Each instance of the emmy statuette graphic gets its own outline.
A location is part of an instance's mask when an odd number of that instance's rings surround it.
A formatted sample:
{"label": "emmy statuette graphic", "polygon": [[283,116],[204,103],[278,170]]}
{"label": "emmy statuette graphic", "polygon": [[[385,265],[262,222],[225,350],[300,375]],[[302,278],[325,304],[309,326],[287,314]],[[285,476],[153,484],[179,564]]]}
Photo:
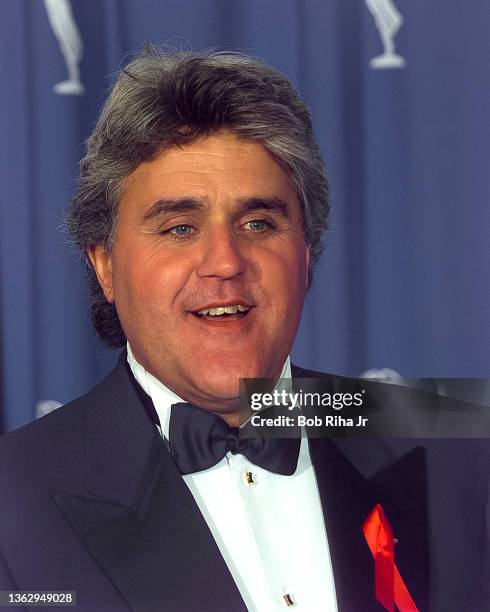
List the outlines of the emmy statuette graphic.
{"label": "emmy statuette graphic", "polygon": [[396,53],[394,39],[403,22],[403,17],[391,0],[365,0],[367,6],[374,18],[376,26],[379,32],[383,48],[383,53],[375,57],[370,60],[370,66],[375,69],[379,69],[402,68],[406,62],[404,58]]}
{"label": "emmy statuette graphic", "polygon": [[80,79],[79,63],[83,54],[83,46],[81,36],[75,21],[69,0],[44,0],[45,5],[51,27],[60,45],[68,74],[68,78],[54,85],[54,92],[61,95],[82,95],[84,92],[84,87]]}

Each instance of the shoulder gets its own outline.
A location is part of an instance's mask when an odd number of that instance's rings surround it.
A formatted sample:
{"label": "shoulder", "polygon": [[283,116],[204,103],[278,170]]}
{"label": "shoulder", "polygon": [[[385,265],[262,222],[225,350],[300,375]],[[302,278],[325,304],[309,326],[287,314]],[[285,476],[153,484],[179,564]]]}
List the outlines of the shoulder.
{"label": "shoulder", "polygon": [[85,395],[32,422],[12,432],[3,435],[0,439],[0,463],[2,467],[1,476],[15,462],[16,470],[33,456],[38,456],[42,463],[60,450],[67,446],[72,447],[81,430],[85,400]]}
{"label": "shoulder", "polygon": [[0,527],[0,542],[4,552],[8,549],[15,551],[20,542],[25,543],[24,533],[42,533],[46,523],[57,516],[58,509],[52,498],[53,494],[61,490],[81,490],[84,479],[84,471],[82,433],[83,414],[85,398],[80,398],[13,432],[6,434],[0,438],[0,491],[2,491],[2,523]]}
{"label": "shoulder", "polygon": [[319,371],[311,370],[300,367],[295,364],[291,363],[291,370],[292,378],[330,378],[334,375]]}
{"label": "shoulder", "polygon": [[102,405],[108,403],[115,384],[115,370],[108,377],[84,395],[66,404],[52,412],[14,431],[5,434],[0,437],[0,491],[10,491],[19,487],[36,487],[36,482],[45,481],[52,477],[53,482],[60,481],[62,474],[75,473],[82,464],[84,423],[88,412],[96,410]]}

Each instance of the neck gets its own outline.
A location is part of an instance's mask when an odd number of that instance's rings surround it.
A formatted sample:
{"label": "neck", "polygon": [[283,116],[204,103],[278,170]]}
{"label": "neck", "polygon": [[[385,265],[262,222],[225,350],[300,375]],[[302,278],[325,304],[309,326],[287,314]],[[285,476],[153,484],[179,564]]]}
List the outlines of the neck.
{"label": "neck", "polygon": [[215,415],[221,418],[226,422],[229,427],[233,427],[238,428],[240,424],[240,419],[239,414],[238,412],[230,413],[226,414],[212,411]]}
{"label": "neck", "polygon": [[[128,342],[128,361],[135,378],[146,394],[150,396],[157,411],[163,431],[166,432],[165,423],[168,418],[165,407],[180,401],[188,402],[219,417],[231,427],[239,427],[240,421],[244,422],[252,413],[251,408],[244,414],[243,405],[239,397],[219,398],[206,397],[198,393],[194,393],[188,388],[182,392],[167,385],[143,366],[135,356]],[[279,379],[290,379],[291,375],[289,358],[287,358],[281,371],[273,378],[274,382],[272,388],[276,387]],[[165,398],[161,404],[155,399],[161,392]],[[160,410],[163,405],[163,414]]]}

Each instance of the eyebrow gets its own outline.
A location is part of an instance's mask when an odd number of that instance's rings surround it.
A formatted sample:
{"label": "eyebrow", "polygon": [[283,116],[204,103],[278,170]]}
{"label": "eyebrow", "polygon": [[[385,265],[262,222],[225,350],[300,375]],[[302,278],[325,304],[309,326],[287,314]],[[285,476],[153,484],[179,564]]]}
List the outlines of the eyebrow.
{"label": "eyebrow", "polygon": [[238,202],[241,212],[245,212],[259,210],[267,210],[278,213],[286,219],[290,219],[289,207],[286,201],[278,197],[253,197],[249,198],[239,199]]}
{"label": "eyebrow", "polygon": [[[160,199],[153,203],[143,216],[143,221],[148,222],[162,215],[170,213],[200,210],[204,208],[204,201],[190,197],[164,199]],[[266,210],[280,214],[285,219],[290,219],[289,208],[286,201],[278,197],[251,197],[247,198],[242,198],[237,200],[239,213],[260,210]]]}
{"label": "eyebrow", "polygon": [[157,217],[167,213],[182,212],[197,210],[202,209],[204,206],[203,202],[194,198],[187,198],[167,199],[161,199],[156,201],[146,212],[143,217],[143,221],[150,221]]}

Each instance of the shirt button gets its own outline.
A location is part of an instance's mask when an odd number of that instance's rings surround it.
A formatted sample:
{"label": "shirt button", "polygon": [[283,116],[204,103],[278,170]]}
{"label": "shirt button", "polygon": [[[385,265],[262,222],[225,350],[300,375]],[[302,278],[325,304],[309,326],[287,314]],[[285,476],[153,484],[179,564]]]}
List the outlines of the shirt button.
{"label": "shirt button", "polygon": [[291,607],[295,605],[295,604],[290,594],[287,593],[283,595],[283,602],[287,607]]}
{"label": "shirt button", "polygon": [[255,477],[253,473],[249,471],[246,471],[244,474],[244,479],[246,483],[247,484],[251,486],[256,484],[256,482]]}

